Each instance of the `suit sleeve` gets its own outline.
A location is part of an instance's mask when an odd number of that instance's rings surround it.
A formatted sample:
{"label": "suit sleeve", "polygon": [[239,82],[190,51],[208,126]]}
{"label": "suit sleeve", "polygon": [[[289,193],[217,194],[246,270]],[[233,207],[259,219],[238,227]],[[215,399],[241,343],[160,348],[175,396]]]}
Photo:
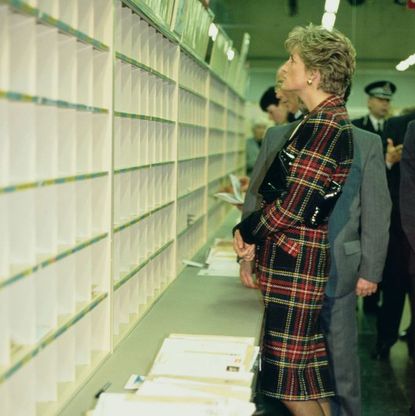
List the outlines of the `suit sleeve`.
{"label": "suit sleeve", "polygon": [[415,250],[415,120],[408,125],[405,137],[402,158],[400,164],[401,170],[400,193],[400,204],[402,225],[405,233],[413,250]]}
{"label": "suit sleeve", "polygon": [[368,158],[364,166],[364,171],[362,175],[361,194],[361,241],[362,257],[358,276],[376,283],[381,281],[388,244],[391,206],[391,201],[388,189],[384,164],[383,151],[381,141],[374,141],[369,153]]}
{"label": "suit sleeve", "polygon": [[[254,212],[237,226],[240,231],[245,242],[250,243],[259,243],[272,234],[302,223],[306,211],[316,198],[322,195],[326,186],[336,169],[345,148],[350,156],[352,152],[351,148],[350,131],[345,130],[332,120],[327,120],[319,125],[315,135],[300,152],[293,165],[291,174],[287,179],[289,186],[287,195],[283,200],[277,199],[274,203],[267,206],[262,210]],[[315,131],[313,123],[310,123],[310,131]],[[345,176],[340,183],[344,183]]]}
{"label": "suit sleeve", "polygon": [[357,127],[362,128],[363,120],[364,119],[361,118],[357,119],[351,120],[351,123]]}
{"label": "suit sleeve", "polygon": [[255,142],[254,139],[250,139],[247,141],[246,148],[246,167],[248,171],[252,171],[253,168],[257,159],[258,153],[259,153],[258,146]]}
{"label": "suit sleeve", "polygon": [[259,187],[259,183],[264,174],[264,172],[266,169],[266,161],[268,154],[268,144],[271,139],[271,128],[269,128],[266,133],[253,169],[251,176],[250,183],[248,189],[246,193],[243,207],[242,212],[242,220],[248,216],[257,209],[262,199],[258,192]]}

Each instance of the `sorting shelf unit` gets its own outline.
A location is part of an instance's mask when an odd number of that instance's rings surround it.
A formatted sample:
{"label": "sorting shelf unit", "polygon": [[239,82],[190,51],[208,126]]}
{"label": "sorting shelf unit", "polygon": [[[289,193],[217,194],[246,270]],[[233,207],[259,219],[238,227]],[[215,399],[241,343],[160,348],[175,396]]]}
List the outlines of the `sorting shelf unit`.
{"label": "sorting shelf unit", "polygon": [[206,188],[207,124],[208,100],[208,89],[207,85],[208,73],[208,67],[195,57],[191,57],[186,50],[181,49],[178,75],[179,83],[178,110],[178,139],[177,155],[178,159],[177,184],[177,248],[176,267],[177,273],[184,267],[183,260],[192,258],[206,239],[206,204],[207,192]]}
{"label": "sorting shelf unit", "polygon": [[175,169],[176,145],[175,102],[177,91],[176,74],[178,46],[164,36],[141,17],[136,9],[117,0],[115,7],[115,46],[116,58],[114,80],[114,131],[113,258],[112,277],[114,294],[113,299],[113,334],[115,346],[133,328],[142,315],[173,278],[174,249],[175,185],[176,180]]}
{"label": "sorting shelf unit", "polygon": [[228,208],[225,203],[215,199],[213,195],[217,192],[228,182],[225,169],[225,161],[227,149],[226,131],[227,115],[226,109],[227,101],[227,87],[224,81],[219,78],[215,74],[211,73],[209,77],[209,115],[208,124],[209,128],[208,149],[208,173],[207,177],[208,185],[208,215],[207,222],[210,235],[215,223],[220,223],[226,214]]}
{"label": "sorting shelf unit", "polygon": [[242,173],[243,165],[242,127],[244,102],[237,91],[200,59],[207,44],[207,28],[211,18],[197,0],[180,2],[194,12],[181,37],[169,29],[174,1],[98,0],[1,0],[0,8],[0,414],[18,416],[55,415],[127,335],[183,267],[182,260],[193,256],[205,242],[208,235],[219,227],[229,206],[210,198],[226,181],[228,172]]}
{"label": "sorting shelf unit", "polygon": [[110,314],[109,269],[111,254],[110,234],[111,196],[110,162],[111,158],[112,98],[109,86],[112,82],[111,39],[112,6],[109,0],[96,0],[61,2],[42,0],[27,2],[13,0],[0,4],[2,66],[0,101],[2,130],[1,135],[0,210],[1,214],[0,303],[1,314],[0,331],[0,414],[39,415],[55,414],[110,352],[109,331]]}

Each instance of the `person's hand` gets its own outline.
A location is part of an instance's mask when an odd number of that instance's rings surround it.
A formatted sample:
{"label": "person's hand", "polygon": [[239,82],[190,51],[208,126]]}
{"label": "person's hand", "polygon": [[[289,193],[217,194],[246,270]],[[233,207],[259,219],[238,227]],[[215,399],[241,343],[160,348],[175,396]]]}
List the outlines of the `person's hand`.
{"label": "person's hand", "polygon": [[233,190],[232,185],[226,185],[228,186],[224,186],[219,189],[218,192],[230,193],[231,195],[233,192]]}
{"label": "person's hand", "polygon": [[256,289],[260,287],[259,286],[253,276],[253,268],[254,264],[253,261],[246,261],[242,260],[240,263],[240,268],[239,273],[241,282],[245,287],[250,288]]}
{"label": "person's hand", "polygon": [[247,176],[243,176],[239,178],[241,188],[241,192],[246,192],[249,186],[250,180],[251,179]]}
{"label": "person's hand", "polygon": [[255,245],[253,244],[248,244],[244,242],[239,230],[236,230],[234,235],[233,244],[234,251],[235,251],[237,255],[247,261],[250,261],[254,259],[255,255]]}
{"label": "person's hand", "polygon": [[233,247],[235,252],[239,257],[243,257],[244,252],[245,244],[239,230],[237,229],[234,234],[233,243]]}
{"label": "person's hand", "polygon": [[364,297],[369,296],[375,293],[377,289],[378,284],[367,280],[363,278],[359,278],[356,285],[356,295]]}
{"label": "person's hand", "polygon": [[242,257],[244,261],[253,261],[255,257],[255,248],[256,248],[255,244],[245,244],[245,253]]}
{"label": "person's hand", "polygon": [[395,146],[393,141],[390,137],[387,140],[387,145],[386,154],[385,158],[386,162],[392,165],[396,163],[400,162],[402,154],[403,146],[402,144]]}

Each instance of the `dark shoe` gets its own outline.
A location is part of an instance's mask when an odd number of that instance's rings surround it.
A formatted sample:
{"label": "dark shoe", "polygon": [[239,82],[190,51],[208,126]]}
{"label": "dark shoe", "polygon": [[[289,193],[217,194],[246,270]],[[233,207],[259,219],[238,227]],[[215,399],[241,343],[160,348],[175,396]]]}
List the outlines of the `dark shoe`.
{"label": "dark shoe", "polygon": [[380,344],[382,345],[377,345],[374,350],[371,354],[371,358],[375,360],[381,361],[385,361],[389,359],[390,351],[390,347],[384,344]]}
{"label": "dark shoe", "polygon": [[414,406],[413,404],[409,410],[409,416],[415,416],[415,403]]}

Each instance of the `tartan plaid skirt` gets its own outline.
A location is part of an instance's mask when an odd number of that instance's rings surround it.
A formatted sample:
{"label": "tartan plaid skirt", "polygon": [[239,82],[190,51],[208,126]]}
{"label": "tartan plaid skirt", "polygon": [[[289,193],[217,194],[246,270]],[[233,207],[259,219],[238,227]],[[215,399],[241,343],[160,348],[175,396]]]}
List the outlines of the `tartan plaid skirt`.
{"label": "tartan plaid skirt", "polygon": [[335,394],[330,374],[325,340],[319,325],[319,320],[329,268],[329,246],[327,240],[327,226],[323,229],[313,230],[304,228],[296,240],[301,250],[295,258],[269,238],[261,245],[257,247],[257,257],[256,272],[263,296],[265,306],[264,327],[261,357],[261,389],[264,395],[285,400],[312,400],[326,398]]}

